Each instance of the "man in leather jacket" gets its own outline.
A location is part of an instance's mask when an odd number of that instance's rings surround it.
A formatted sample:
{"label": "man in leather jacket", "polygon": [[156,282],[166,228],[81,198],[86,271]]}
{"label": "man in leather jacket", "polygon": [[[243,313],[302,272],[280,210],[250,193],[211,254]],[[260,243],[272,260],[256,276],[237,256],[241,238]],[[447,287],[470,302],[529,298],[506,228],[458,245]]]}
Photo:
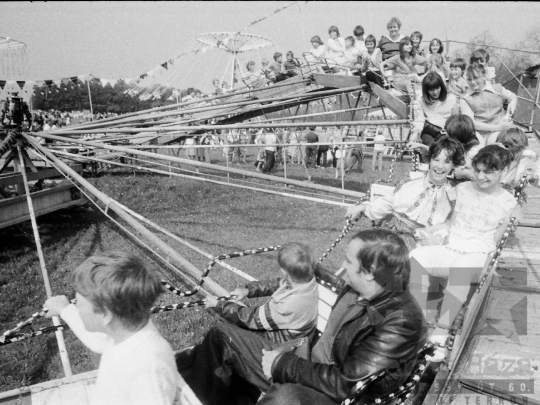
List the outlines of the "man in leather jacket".
{"label": "man in leather jacket", "polygon": [[278,346],[245,336],[217,333],[212,329],[201,346],[207,345],[208,361],[221,356],[222,365],[207,368],[206,372],[194,377],[209,384],[201,399],[205,403],[235,403],[225,400],[224,391],[209,400],[208,393],[220,388],[220,381],[234,373],[266,393],[258,403],[263,404],[306,404],[334,405],[343,401],[350,393],[357,381],[367,376],[386,371],[385,375],[367,388],[362,399],[369,400],[396,390],[408,377],[416,361],[418,351],[425,342],[427,330],[421,309],[408,290],[410,270],[407,247],[397,235],[382,229],[359,231],[349,242],[344,263],[346,273],[343,279],[348,286],[341,292],[331,312],[325,331],[314,344],[298,347],[291,351],[291,346]]}

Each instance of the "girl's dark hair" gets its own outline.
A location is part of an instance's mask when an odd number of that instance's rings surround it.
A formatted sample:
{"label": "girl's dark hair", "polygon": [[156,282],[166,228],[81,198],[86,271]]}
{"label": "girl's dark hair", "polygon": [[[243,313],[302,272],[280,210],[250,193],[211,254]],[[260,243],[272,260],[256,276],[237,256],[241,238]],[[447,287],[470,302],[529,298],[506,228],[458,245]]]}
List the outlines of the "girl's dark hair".
{"label": "girl's dark hair", "polygon": [[482,148],[472,160],[472,164],[475,168],[479,164],[483,164],[487,170],[502,170],[509,166],[513,159],[513,153],[508,149],[502,146],[495,144],[491,144],[493,145],[488,145]]}
{"label": "girl's dark hair", "polygon": [[355,38],[353,36],[349,36],[345,38],[345,41],[349,40],[350,41],[351,41],[354,47],[355,43]]}
{"label": "girl's dark hair", "polygon": [[410,277],[410,266],[408,249],[402,239],[397,235],[387,230],[381,229],[370,229],[358,232],[353,236],[351,240],[360,239],[363,243],[362,249],[360,249],[356,256],[361,266],[359,270],[373,274],[375,281],[380,285],[386,287],[386,291],[395,291],[399,292],[407,289]]}
{"label": "girl's dark hair", "polygon": [[[412,41],[410,37],[406,36],[400,40],[399,46],[400,58],[404,60],[405,56],[404,46],[409,44],[412,45]],[[410,55],[414,57],[416,54],[416,50],[413,45],[411,52],[410,51]]]}
{"label": "girl's dark hair", "polygon": [[371,34],[369,35],[365,38],[364,43],[366,43],[370,42],[374,43],[375,48],[377,44],[377,42],[376,38],[372,35]]}
{"label": "girl's dark hair", "polygon": [[429,94],[429,91],[434,90],[440,87],[441,90],[438,101],[446,101],[448,93],[444,82],[442,78],[438,73],[434,72],[429,72],[422,81],[422,91],[423,97],[427,104],[431,104],[438,100],[433,100]]}
{"label": "girl's dark hair", "polygon": [[469,116],[462,114],[456,114],[450,116],[446,122],[444,129],[450,138],[455,139],[465,146],[474,140],[477,140],[476,136],[476,132],[473,120]]}
{"label": "girl's dark hair", "polygon": [[332,32],[336,32],[338,37],[340,36],[339,29],[338,30],[337,26],[330,26],[328,30],[329,35]]}
{"label": "girl's dark hair", "polygon": [[438,156],[443,150],[447,152],[447,155],[454,165],[454,166],[458,166],[464,163],[464,149],[462,144],[454,139],[453,139],[448,136],[442,136],[435,142],[430,146],[428,155],[430,161],[434,158]]}
{"label": "girl's dark hair", "polygon": [[443,44],[441,40],[437,38],[435,38],[430,41],[429,49],[429,53],[431,53],[431,45],[434,41],[438,43],[440,47],[437,53],[442,54],[444,50],[444,48]]}
{"label": "girl's dark hair", "polygon": [[312,37],[310,42],[312,43],[316,42],[314,43],[320,43],[318,44],[323,45],[323,41],[321,39],[318,35],[316,35]]}
{"label": "girl's dark hair", "polygon": [[477,62],[481,59],[484,59],[485,63],[489,62],[490,56],[489,58],[489,54],[485,49],[481,48],[476,50],[471,54],[470,61],[471,64]]}
{"label": "girl's dark hair", "polygon": [[360,26],[356,26],[353,32],[354,35],[356,36],[360,36],[364,35],[365,32],[363,27],[359,25]]}
{"label": "girl's dark hair", "polygon": [[513,127],[515,128],[508,128],[500,132],[497,138],[497,142],[501,143],[515,156],[519,155],[522,151],[526,149],[528,145],[528,141],[526,135],[521,129]]}

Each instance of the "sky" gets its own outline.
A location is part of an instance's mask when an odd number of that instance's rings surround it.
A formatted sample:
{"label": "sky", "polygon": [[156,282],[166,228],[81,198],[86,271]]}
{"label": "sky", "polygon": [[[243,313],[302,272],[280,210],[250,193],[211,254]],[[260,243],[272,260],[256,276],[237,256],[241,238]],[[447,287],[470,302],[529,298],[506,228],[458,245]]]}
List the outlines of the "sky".
{"label": "sky", "polygon": [[[272,40],[276,47],[262,52],[265,58],[277,50],[284,53],[290,49],[298,56],[311,47],[310,38],[315,34],[327,41],[329,26],[336,25],[344,37],[351,35],[355,26],[361,24],[367,33],[374,34],[378,38],[387,33],[386,24],[391,17],[396,16],[402,20],[402,33],[407,35],[416,30],[422,31],[425,39],[439,38],[466,41],[487,30],[503,44],[509,45],[524,38],[527,31],[534,28],[540,14],[540,2],[362,2],[299,2],[279,13],[272,15],[273,11],[294,2],[241,2],[205,2],[201,1],[187,2],[51,2],[0,2],[1,15],[0,36],[9,37],[26,43],[29,67],[27,77],[18,79],[35,80],[52,79],[90,73],[98,77],[115,79],[137,77],[187,49],[194,49],[196,35],[206,32],[242,30],[252,22],[264,17],[269,17],[248,28],[246,32],[263,36]],[[195,73],[217,68],[212,60],[207,58],[200,66],[194,66]],[[459,45],[451,44],[453,49]]]}

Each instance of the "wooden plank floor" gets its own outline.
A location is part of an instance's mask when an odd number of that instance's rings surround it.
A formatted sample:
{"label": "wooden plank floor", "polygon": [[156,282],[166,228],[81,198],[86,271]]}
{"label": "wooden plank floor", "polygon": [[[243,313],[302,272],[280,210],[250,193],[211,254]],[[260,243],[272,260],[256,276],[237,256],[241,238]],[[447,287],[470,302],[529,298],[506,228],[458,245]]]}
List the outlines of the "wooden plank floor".
{"label": "wooden plank floor", "polygon": [[[460,380],[461,391],[454,397],[453,405],[498,405],[514,403],[531,404],[540,404],[540,190],[530,186],[525,190],[528,196],[527,202],[522,210],[523,216],[515,234],[509,239],[501,257],[497,270],[498,276],[494,280],[487,304],[487,309],[477,324],[465,355],[456,370],[455,378]],[[540,155],[540,144],[536,138],[529,138],[530,147]]]}

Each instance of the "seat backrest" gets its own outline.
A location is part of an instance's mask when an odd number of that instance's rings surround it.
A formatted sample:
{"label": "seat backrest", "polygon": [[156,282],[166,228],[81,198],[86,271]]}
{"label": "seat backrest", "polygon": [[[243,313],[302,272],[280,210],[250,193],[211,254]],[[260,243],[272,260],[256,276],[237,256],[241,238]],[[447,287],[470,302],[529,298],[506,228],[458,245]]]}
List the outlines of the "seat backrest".
{"label": "seat backrest", "polygon": [[317,329],[321,334],[325,330],[327,323],[329,317],[332,309],[332,307],[335,303],[337,298],[337,294],[329,289],[318,283],[319,296],[318,307],[318,312]]}

